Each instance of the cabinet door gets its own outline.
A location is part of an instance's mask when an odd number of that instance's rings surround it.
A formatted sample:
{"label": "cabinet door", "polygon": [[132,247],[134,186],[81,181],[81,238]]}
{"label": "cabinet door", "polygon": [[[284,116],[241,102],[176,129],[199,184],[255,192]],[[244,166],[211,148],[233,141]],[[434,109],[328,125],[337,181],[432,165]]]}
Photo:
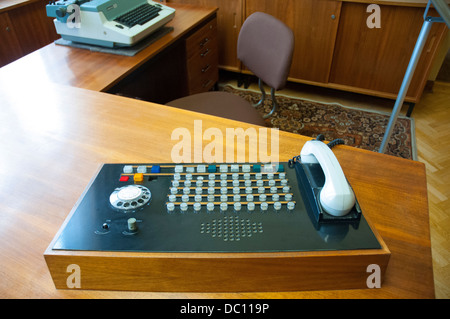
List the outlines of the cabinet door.
{"label": "cabinet door", "polygon": [[14,24],[15,28],[23,53],[27,54],[36,50],[52,42],[58,38],[55,27],[53,23],[53,18],[47,17],[45,5],[49,2],[41,0],[9,11],[10,17]]}
{"label": "cabinet door", "polygon": [[0,14],[0,67],[1,67],[23,56],[23,53],[20,47],[20,44],[17,38],[16,33],[11,21],[7,12]]}
{"label": "cabinet door", "polygon": [[169,5],[172,3],[183,3],[203,6],[218,7],[219,9],[217,13],[218,35],[219,57],[219,67],[225,69],[233,71],[240,71],[240,62],[237,58],[237,41],[242,21],[243,14],[242,9],[243,5],[241,0],[168,0],[165,2]]}
{"label": "cabinet door", "polygon": [[341,6],[341,2],[333,0],[246,0],[246,18],[252,13],[258,11],[266,12],[286,23],[294,31],[295,43],[294,55],[289,77],[293,80],[298,80],[316,82],[327,83],[330,71]]}
{"label": "cabinet door", "polygon": [[[370,13],[366,12],[367,4],[349,3],[343,3],[339,31],[337,37],[332,69],[329,83],[339,84],[343,88],[359,92],[394,98],[398,93],[422,25],[424,8],[383,5],[380,11],[381,23],[380,28],[368,28],[366,22]],[[420,96],[427,79],[427,74],[438,44],[445,30],[444,23],[435,23],[432,27],[407,94],[407,100],[416,102]]]}

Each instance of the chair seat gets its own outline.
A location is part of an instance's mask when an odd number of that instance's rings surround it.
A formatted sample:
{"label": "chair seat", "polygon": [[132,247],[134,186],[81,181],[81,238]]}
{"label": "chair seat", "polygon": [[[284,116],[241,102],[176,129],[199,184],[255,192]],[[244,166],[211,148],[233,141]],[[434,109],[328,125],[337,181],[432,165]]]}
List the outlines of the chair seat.
{"label": "chair seat", "polygon": [[267,126],[264,120],[257,110],[247,101],[240,97],[230,93],[213,91],[213,92],[200,93],[174,100],[166,104],[166,105],[183,109],[197,112],[245,122],[256,125]]}

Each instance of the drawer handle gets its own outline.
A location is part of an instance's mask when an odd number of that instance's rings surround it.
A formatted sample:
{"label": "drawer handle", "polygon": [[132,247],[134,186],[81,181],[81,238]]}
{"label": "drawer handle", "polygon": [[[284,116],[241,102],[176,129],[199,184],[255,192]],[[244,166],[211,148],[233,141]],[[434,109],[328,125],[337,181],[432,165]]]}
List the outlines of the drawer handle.
{"label": "drawer handle", "polygon": [[211,65],[209,64],[208,64],[203,68],[202,68],[201,72],[204,73],[208,71],[210,69]]}
{"label": "drawer handle", "polygon": [[212,82],[212,80],[209,80],[202,85],[204,89],[205,88],[208,87]]}
{"label": "drawer handle", "polygon": [[199,55],[201,55],[201,57],[204,57],[208,55],[210,51],[209,48],[207,49]]}
{"label": "drawer handle", "polygon": [[202,47],[206,45],[210,40],[209,38],[205,38],[200,44],[200,47]]}

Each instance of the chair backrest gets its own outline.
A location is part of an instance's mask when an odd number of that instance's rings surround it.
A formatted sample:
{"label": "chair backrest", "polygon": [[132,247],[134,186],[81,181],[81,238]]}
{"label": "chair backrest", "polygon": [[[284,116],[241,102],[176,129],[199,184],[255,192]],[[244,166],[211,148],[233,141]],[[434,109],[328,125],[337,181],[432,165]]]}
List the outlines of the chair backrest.
{"label": "chair backrest", "polygon": [[237,54],[240,61],[265,83],[276,90],[283,88],[286,82],[292,60],[294,45],[294,36],[292,31],[289,27],[279,20],[268,14],[260,12],[255,12],[246,19],[242,26],[238,39]]}

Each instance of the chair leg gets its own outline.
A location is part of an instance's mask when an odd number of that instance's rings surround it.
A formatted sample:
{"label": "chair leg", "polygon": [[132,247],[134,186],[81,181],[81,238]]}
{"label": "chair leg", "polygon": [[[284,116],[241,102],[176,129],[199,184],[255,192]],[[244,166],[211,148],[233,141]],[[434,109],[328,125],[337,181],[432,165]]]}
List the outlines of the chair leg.
{"label": "chair leg", "polygon": [[264,89],[262,80],[259,77],[258,82],[258,84],[262,95],[260,101],[255,104],[252,105],[255,107],[257,107],[263,105],[265,100],[265,91]]}
{"label": "chair leg", "polygon": [[273,88],[271,88],[271,97],[273,106],[271,111],[263,117],[264,119],[268,118],[273,115],[277,108],[277,103],[275,95],[275,89]]}

